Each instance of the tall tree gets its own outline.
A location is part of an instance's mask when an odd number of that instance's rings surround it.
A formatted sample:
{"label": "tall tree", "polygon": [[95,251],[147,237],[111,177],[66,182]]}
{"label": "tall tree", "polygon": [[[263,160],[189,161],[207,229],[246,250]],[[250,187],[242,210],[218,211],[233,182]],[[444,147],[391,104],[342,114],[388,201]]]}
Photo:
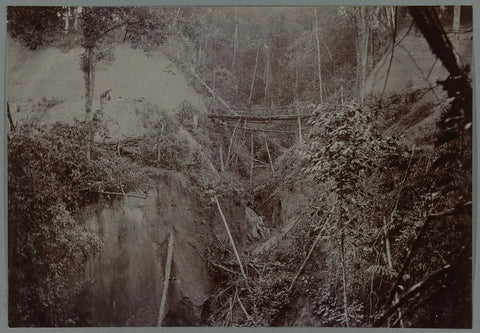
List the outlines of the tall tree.
{"label": "tall tree", "polygon": [[453,21],[452,28],[454,35],[452,42],[454,49],[455,47],[458,51],[459,43],[459,38],[460,20],[461,6],[454,6]]}
{"label": "tall tree", "polygon": [[264,105],[267,106],[268,104],[269,99],[269,95],[271,76],[271,69],[270,52],[270,48],[266,41],[265,40],[263,44],[264,50],[265,59],[264,76]]}
{"label": "tall tree", "polygon": [[366,13],[369,7],[361,6],[358,12],[359,17],[358,21],[357,54],[357,85],[356,83],[357,91],[357,99],[360,104],[363,104],[365,92],[365,84],[367,64],[368,52],[368,34],[369,36],[366,20]]}
{"label": "tall tree", "polygon": [[234,69],[236,58],[238,43],[238,7],[236,7],[235,10],[235,16],[234,21],[235,29],[234,36],[233,53],[232,66],[232,70]]}
{"label": "tall tree", "polygon": [[314,29],[316,41],[317,59],[317,71],[319,86],[319,101],[323,103],[323,87],[322,80],[321,61],[320,44],[318,32],[318,25],[317,8],[315,8],[314,13],[315,21],[315,25]]}

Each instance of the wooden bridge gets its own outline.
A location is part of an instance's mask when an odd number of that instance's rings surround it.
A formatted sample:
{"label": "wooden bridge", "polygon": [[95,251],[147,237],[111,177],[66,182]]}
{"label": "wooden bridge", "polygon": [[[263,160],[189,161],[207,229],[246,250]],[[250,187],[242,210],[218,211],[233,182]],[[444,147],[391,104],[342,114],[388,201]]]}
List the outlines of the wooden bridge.
{"label": "wooden bridge", "polygon": [[[300,108],[292,105],[288,106],[276,107],[259,107],[238,109],[236,110],[230,107],[227,109],[217,109],[208,115],[209,118],[222,125],[233,128],[233,130],[226,158],[226,166],[224,165],[222,147],[220,147],[220,161],[222,173],[233,156],[229,155],[232,151],[232,145],[237,129],[241,128],[245,131],[250,131],[250,178],[252,181],[255,161],[260,162],[254,158],[254,148],[253,131],[263,132],[265,144],[271,170],[275,171],[268,143],[266,132],[294,135],[300,144],[303,142],[302,131],[302,120],[312,117],[314,113],[306,113],[311,110],[308,108],[302,108],[302,114]],[[288,131],[274,128],[267,129],[268,125],[279,125],[283,122],[296,122],[297,131]],[[247,126],[247,123],[256,124],[258,126]],[[234,124],[230,123],[233,121],[237,122]]]}

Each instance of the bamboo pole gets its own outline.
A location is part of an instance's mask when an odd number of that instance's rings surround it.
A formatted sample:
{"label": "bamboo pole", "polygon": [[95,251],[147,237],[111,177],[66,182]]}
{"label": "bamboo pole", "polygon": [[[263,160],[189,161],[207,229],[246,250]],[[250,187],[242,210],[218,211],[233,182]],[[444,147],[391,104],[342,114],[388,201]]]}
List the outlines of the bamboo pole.
{"label": "bamboo pole", "polygon": [[223,159],[223,150],[221,145],[220,144],[219,151],[220,160],[221,172],[224,173],[225,171],[225,167]]}
{"label": "bamboo pole", "polygon": [[237,250],[227,222],[224,215],[216,195],[214,195],[214,198],[218,209],[225,227],[231,243],[234,253],[239,264],[242,275],[244,278],[246,283],[247,289],[248,287],[248,280],[245,272],[239,255]]}
{"label": "bamboo pole", "polygon": [[168,246],[167,259],[165,267],[164,285],[162,293],[160,306],[159,313],[157,321],[157,327],[162,327],[162,322],[165,316],[166,298],[167,298],[170,276],[172,259],[173,255],[174,240],[174,236],[172,231],[170,231],[168,242]]}

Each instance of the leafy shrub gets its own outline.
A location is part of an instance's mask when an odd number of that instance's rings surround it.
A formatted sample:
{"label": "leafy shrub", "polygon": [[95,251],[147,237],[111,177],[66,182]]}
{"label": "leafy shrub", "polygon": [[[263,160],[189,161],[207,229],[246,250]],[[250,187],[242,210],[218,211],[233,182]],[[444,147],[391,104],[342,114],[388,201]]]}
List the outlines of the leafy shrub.
{"label": "leafy shrub", "polygon": [[179,106],[177,109],[176,116],[180,125],[188,129],[193,129],[194,127],[194,116],[198,117],[201,113],[195,108],[194,108],[190,102],[186,100],[184,100]]}
{"label": "leafy shrub", "polygon": [[8,27],[8,31],[12,37],[18,40],[27,47],[32,50],[36,49],[44,45],[48,45],[52,41],[56,39],[62,30],[62,17],[58,15],[60,7],[43,7],[31,6],[27,7],[17,6],[9,6],[7,11]]}
{"label": "leafy shrub", "polygon": [[81,207],[102,199],[102,191],[120,192],[135,189],[147,181],[137,166],[97,146],[91,147],[91,158],[87,158],[89,126],[79,122],[74,126],[58,124],[49,129],[32,126],[21,127],[11,135],[8,147],[8,163],[9,177],[8,181],[9,261],[9,318],[11,326],[71,326],[84,321],[74,309],[75,300],[82,288],[83,282],[81,278],[88,257],[101,249],[101,240],[76,219],[76,214]]}

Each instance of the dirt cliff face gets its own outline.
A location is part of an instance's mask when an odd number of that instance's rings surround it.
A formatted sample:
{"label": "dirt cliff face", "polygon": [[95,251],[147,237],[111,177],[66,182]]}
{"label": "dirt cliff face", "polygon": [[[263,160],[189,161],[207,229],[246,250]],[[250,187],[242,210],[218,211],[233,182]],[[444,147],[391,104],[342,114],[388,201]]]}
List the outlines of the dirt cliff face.
{"label": "dirt cliff face", "polygon": [[199,208],[194,199],[187,193],[188,181],[183,174],[166,171],[157,181],[145,199],[130,197],[125,197],[108,204],[99,204],[84,211],[83,216],[86,226],[99,234],[104,243],[101,253],[93,256],[87,266],[86,276],[90,281],[90,290],[86,291],[89,296],[82,299],[82,306],[88,311],[92,321],[101,326],[120,326],[124,325],[139,326],[156,326],[159,306],[163,286],[165,265],[167,254],[167,241],[170,230],[174,233],[175,241],[172,266],[172,270],[167,299],[167,314],[163,324],[176,326],[197,325],[201,322],[202,307],[208,298],[211,285],[202,256],[207,239],[206,230],[200,221]]}

